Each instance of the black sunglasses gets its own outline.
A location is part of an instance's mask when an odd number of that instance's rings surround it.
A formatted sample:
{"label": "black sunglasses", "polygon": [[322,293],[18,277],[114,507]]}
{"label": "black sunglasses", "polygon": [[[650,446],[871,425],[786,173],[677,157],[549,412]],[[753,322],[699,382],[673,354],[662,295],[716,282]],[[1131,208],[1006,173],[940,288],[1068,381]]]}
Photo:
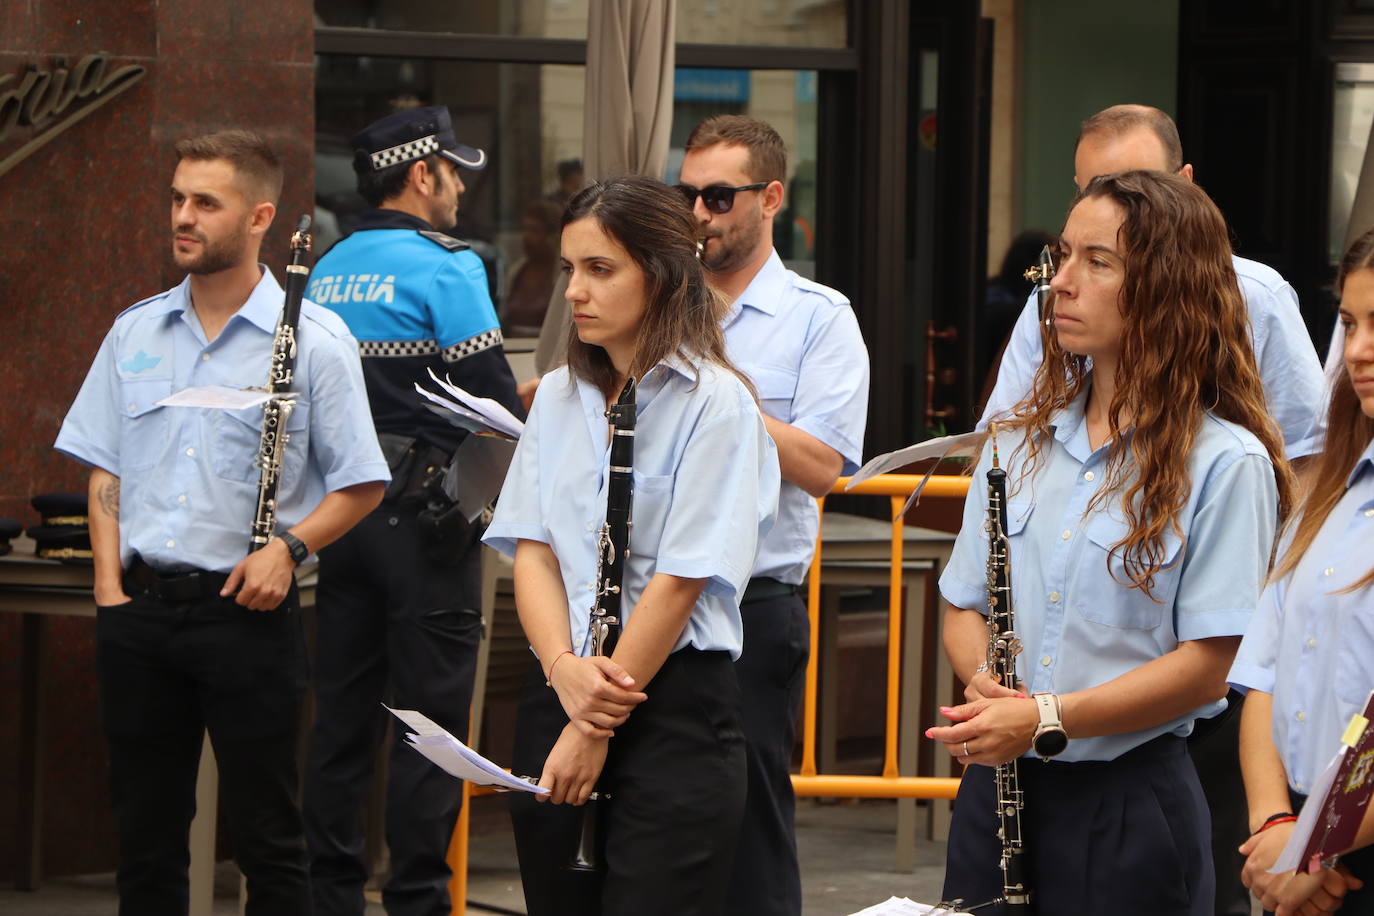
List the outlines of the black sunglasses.
{"label": "black sunglasses", "polygon": [[688,185],[680,184],[675,187],[683,194],[689,207],[694,207],[696,199],[700,196],[704,205],[708,211],[718,214],[728,213],[732,209],[736,192],[758,190],[768,186],[771,182],[765,181],[741,186],[725,186],[715,185],[700,189]]}

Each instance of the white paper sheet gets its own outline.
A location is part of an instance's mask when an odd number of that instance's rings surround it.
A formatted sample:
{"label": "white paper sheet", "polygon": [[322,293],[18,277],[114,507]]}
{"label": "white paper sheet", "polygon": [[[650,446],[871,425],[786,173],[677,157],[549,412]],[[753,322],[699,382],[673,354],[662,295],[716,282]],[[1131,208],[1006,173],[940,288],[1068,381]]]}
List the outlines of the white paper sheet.
{"label": "white paper sheet", "polygon": [[260,389],[237,389],[224,386],[204,386],[186,388],[156,402],[157,406],[208,408],[234,410],[256,406],[264,403],[272,396]]}
{"label": "white paper sheet", "polygon": [[417,711],[386,708],[413,730],[406,735],[407,742],[419,752],[450,774],[480,785],[493,786],[504,790],[546,794],[550,791],[535,785],[508,772],[468,747],[427,717]]}
{"label": "white paper sheet", "polygon": [[[519,439],[525,425],[496,400],[473,395],[446,379],[441,379],[429,368],[430,378],[454,401],[465,410],[453,412],[462,418],[471,420],[474,415],[482,420],[488,430],[512,439]],[[417,383],[416,390],[431,400],[453,411],[451,404],[427,391]]]}
{"label": "white paper sheet", "polygon": [[503,486],[516,446],[515,442],[504,437],[468,436],[460,444],[444,480],[444,489],[470,523],[473,521],[493,502]]}
{"label": "white paper sheet", "polygon": [[935,458],[969,456],[973,455],[975,446],[983,437],[983,433],[977,431],[956,435],[930,439],[902,449],[877,456],[869,461],[850,479],[847,489],[863,481],[895,468],[918,461]]}
{"label": "white paper sheet", "polygon": [[852,914],[849,916],[937,916],[971,916],[966,913],[939,906],[911,901],[909,898],[894,896],[885,901]]}

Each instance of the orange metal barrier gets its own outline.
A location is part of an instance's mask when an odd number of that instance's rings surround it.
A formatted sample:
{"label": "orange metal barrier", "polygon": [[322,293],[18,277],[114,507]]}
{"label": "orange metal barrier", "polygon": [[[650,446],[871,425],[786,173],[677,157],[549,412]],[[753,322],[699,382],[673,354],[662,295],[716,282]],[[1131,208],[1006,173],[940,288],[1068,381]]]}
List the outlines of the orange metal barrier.
{"label": "orange metal barrier", "polygon": [[[902,588],[904,525],[898,513],[921,479],[918,475],[890,475],[872,477],[846,492],[847,478],[839,478],[831,492],[890,496],[892,521],[888,627],[885,742],[882,775],[874,776],[818,775],[816,761],[816,728],[822,551],[820,533],[810,574],[808,597],[811,651],[806,674],[803,728],[803,753],[800,773],[792,776],[794,791],[801,796],[953,799],[960,783],[957,778],[900,776],[898,767],[899,697],[903,621]],[[965,498],[970,479],[956,476],[931,476],[921,494],[927,497]],[[823,519],[824,496],[819,501]]]}

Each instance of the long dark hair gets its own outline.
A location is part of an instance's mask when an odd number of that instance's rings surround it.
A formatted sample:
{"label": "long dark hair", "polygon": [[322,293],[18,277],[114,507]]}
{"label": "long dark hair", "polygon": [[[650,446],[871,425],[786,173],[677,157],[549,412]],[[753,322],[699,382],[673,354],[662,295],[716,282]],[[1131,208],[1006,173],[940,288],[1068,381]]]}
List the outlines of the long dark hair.
{"label": "long dark hair", "polygon": [[[1323,449],[1314,459],[1309,488],[1299,505],[1290,545],[1276,566],[1272,578],[1278,579],[1292,572],[1315,539],[1326,519],[1346,492],[1346,482],[1353,467],[1374,438],[1374,419],[1364,413],[1347,369],[1343,366],[1333,384],[1327,414],[1327,427]],[[1336,288],[1343,294],[1346,281],[1353,272],[1374,269],[1374,228],[1360,236],[1345,253],[1339,268]],[[1368,573],[1345,591],[1353,591],[1374,584],[1374,566]]]}
{"label": "long dark hair", "polygon": [[[680,193],[656,180],[633,174],[594,183],[572,197],[563,213],[562,228],[581,219],[593,219],[604,232],[621,245],[644,275],[646,300],[629,374],[638,378],[666,357],[675,356],[689,362],[711,361],[734,373],[753,391],[748,379],[728,360],[720,324],[728,304],[709,287],[697,250],[698,225]],[[572,374],[591,383],[609,397],[614,396],[619,379],[609,356],[602,347],[581,342],[574,325],[570,327],[566,358]]]}
{"label": "long dark hair", "polygon": [[[1155,574],[1165,566],[1165,530],[1182,531],[1177,519],[1187,502],[1191,486],[1185,456],[1191,452],[1206,411],[1249,430],[1264,445],[1274,467],[1281,520],[1291,508],[1294,484],[1278,428],[1269,415],[1250,336],[1248,316],[1234,270],[1228,230],[1220,212],[1203,190],[1184,178],[1162,172],[1134,171],[1094,178],[1073,205],[1090,198],[1110,199],[1124,215],[1118,235],[1125,262],[1119,305],[1124,321],[1115,392],[1107,417],[1112,441],[1107,460],[1107,481],[1088,508],[1119,492],[1130,533],[1112,551],[1120,554],[1130,583],[1149,596]],[[1046,352],[1029,396],[1014,408],[1013,424],[1027,427],[1028,468],[1033,468],[1048,435],[1052,414],[1072,402],[1090,381],[1088,358],[1064,351],[1052,330],[1041,330]],[[1120,435],[1123,416],[1135,427],[1128,441]]]}

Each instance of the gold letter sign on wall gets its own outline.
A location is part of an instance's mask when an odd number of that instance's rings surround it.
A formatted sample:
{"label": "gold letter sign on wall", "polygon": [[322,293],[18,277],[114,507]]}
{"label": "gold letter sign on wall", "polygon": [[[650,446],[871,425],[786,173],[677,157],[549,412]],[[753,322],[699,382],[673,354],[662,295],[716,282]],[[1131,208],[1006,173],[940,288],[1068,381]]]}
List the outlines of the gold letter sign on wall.
{"label": "gold letter sign on wall", "polygon": [[[64,131],[137,83],[146,73],[145,67],[132,64],[107,73],[107,54],[100,52],[86,55],[70,71],[60,57],[51,71],[31,64],[19,78],[12,74],[0,75],[0,156],[0,177]],[[5,143],[17,124],[34,128],[35,135],[26,143],[7,155],[3,153]]]}

